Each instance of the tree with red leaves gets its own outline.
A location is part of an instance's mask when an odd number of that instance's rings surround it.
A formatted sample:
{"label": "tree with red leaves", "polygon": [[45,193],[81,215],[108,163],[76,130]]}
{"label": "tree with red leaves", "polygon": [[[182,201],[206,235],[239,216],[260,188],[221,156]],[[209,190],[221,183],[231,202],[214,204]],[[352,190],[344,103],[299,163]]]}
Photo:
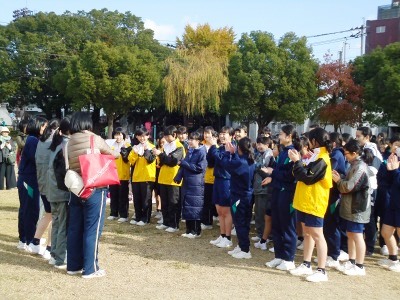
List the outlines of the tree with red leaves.
{"label": "tree with red leaves", "polygon": [[336,61],[332,60],[331,55],[325,55],[325,63],[321,64],[317,73],[317,79],[319,91],[319,95],[320,107],[317,112],[320,121],[334,126],[335,132],[339,129],[341,125],[345,125],[354,126],[359,124],[362,120],[363,105],[362,94],[363,91],[361,86],[355,84],[352,76],[353,66],[350,64],[344,64],[337,60]]}

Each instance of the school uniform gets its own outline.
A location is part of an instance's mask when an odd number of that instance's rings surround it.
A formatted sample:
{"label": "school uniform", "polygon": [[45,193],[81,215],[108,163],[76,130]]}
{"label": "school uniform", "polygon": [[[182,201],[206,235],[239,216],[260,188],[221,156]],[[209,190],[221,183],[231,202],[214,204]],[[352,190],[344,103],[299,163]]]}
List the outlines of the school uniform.
{"label": "school uniform", "polygon": [[204,146],[201,146],[196,149],[189,149],[184,160],[181,161],[179,170],[174,179],[175,182],[179,182],[183,181],[181,191],[182,217],[186,222],[186,233],[188,234],[201,235],[201,219],[203,214],[204,198],[204,175],[207,163],[206,160],[206,150]]}
{"label": "school uniform", "polygon": [[275,257],[287,261],[293,261],[295,256],[297,239],[296,226],[297,219],[295,211],[293,207],[293,199],[296,185],[296,181],[292,173],[293,165],[288,156],[288,150],[294,149],[294,145],[288,145],[279,155],[275,167],[271,175],[272,179],[270,184],[273,190],[272,194],[271,203],[272,231],[275,253]]}
{"label": "school uniform", "polygon": [[388,175],[392,183],[390,190],[390,198],[388,208],[383,219],[383,224],[385,224],[396,228],[400,228],[400,200],[399,202],[400,196],[400,169],[388,171]]}
{"label": "school uniform", "polygon": [[249,237],[251,217],[252,217],[252,205],[253,183],[255,168],[255,163],[248,163],[248,155],[239,155],[237,152],[232,154],[227,151],[223,153],[222,162],[228,172],[231,176],[230,183],[231,188],[230,193],[230,198],[231,212],[237,235],[239,247],[244,252],[249,252],[250,242]]}
{"label": "school uniform", "polygon": [[213,187],[213,196],[212,200],[213,204],[226,207],[230,207],[230,179],[231,175],[226,170],[222,161],[225,151],[225,146],[223,145],[217,148],[214,144],[210,148],[207,154],[207,161],[214,160],[214,175],[215,179]]}
{"label": "school uniform", "polygon": [[158,180],[160,192],[161,203],[161,207],[163,218],[163,225],[173,228],[178,229],[181,216],[181,212],[180,189],[181,183],[173,182],[179,168],[178,161],[181,161],[185,155],[185,151],[183,145],[177,139],[172,142],[164,144],[163,152],[159,156],[161,169]]}
{"label": "school uniform", "polygon": [[[341,230],[340,223],[339,209],[340,205],[340,193],[337,188],[336,183],[333,183],[333,186],[330,191],[329,198],[328,207],[325,214],[324,219],[324,223],[323,230],[327,245],[328,250],[327,255],[331,257],[336,261],[340,254],[342,235],[347,234]],[[345,160],[342,148],[336,147],[338,148],[333,149],[330,155],[331,164],[332,170],[336,170],[340,175],[345,176]]]}
{"label": "school uniform", "polygon": [[28,244],[33,240],[39,216],[40,205],[40,196],[36,170],[35,155],[37,146],[39,141],[37,137],[33,136],[28,136],[21,158],[19,166],[18,179],[17,183],[20,205],[18,216],[18,224],[19,238],[21,242]]}
{"label": "school uniform", "polygon": [[203,215],[201,221],[202,224],[210,226],[213,225],[213,216],[215,215],[215,211],[216,209],[214,204],[213,203],[213,186],[215,181],[214,172],[214,165],[215,163],[213,159],[207,157],[207,165],[206,170],[204,176],[204,202]]}

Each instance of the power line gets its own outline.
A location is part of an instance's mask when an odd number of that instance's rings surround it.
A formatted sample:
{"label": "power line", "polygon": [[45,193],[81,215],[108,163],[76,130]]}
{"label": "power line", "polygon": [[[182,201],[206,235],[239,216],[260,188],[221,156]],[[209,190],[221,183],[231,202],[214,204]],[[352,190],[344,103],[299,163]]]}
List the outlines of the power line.
{"label": "power line", "polygon": [[357,28],[353,28],[346,30],[340,31],[329,33],[317,34],[319,35],[306,36],[306,38],[312,38],[324,36],[337,34],[342,33],[358,30],[362,29],[360,28],[362,27],[355,27]]}

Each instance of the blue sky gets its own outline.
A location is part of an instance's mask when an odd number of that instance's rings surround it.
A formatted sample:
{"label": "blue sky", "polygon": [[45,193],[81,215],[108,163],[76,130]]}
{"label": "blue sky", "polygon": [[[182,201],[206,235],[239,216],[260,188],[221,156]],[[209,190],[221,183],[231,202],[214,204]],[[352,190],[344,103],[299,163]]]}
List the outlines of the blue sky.
{"label": "blue sky", "polygon": [[[257,30],[271,32],[277,40],[286,32],[293,31],[299,36],[310,36],[346,30],[363,25],[363,19],[368,20],[376,19],[378,6],[390,4],[392,0],[336,0],[332,1],[324,0],[253,0],[239,1],[229,0],[149,0],[145,1],[133,0],[67,0],[0,0],[0,24],[5,25],[11,21],[13,10],[26,7],[35,12],[41,11],[48,12],[52,11],[60,14],[67,10],[72,11],[98,9],[105,8],[122,12],[130,11],[145,22],[145,26],[154,30],[156,38],[162,41],[173,41],[182,35],[185,25],[192,25],[209,23],[212,28],[232,27],[236,34],[238,39],[242,33]],[[353,32],[331,35],[316,38],[309,38],[309,43],[313,48],[314,55],[321,60],[325,52],[330,51],[335,59],[338,58],[338,51],[343,50],[344,44],[344,37],[350,36]],[[361,39],[348,39],[346,47],[346,60],[353,59],[360,54]]]}

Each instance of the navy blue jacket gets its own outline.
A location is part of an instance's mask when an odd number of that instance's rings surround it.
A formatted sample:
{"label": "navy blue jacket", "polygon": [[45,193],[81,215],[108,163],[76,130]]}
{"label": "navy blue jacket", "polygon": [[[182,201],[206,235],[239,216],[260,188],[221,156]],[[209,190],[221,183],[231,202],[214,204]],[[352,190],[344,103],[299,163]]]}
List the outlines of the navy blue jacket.
{"label": "navy blue jacket", "polygon": [[[336,170],[343,177],[345,176],[346,172],[346,164],[344,154],[344,152],[342,148],[337,147],[333,149],[330,155],[331,161],[332,170]],[[337,186],[335,182],[333,182],[333,186],[330,191],[329,204],[336,202],[338,200],[340,196],[340,192],[338,191]]]}
{"label": "navy blue jacket", "polygon": [[223,145],[218,148],[214,145],[209,148],[209,150],[207,154],[207,161],[209,166],[215,165],[214,166],[214,175],[216,178],[220,178],[229,180],[231,175],[227,171],[222,161],[225,151],[225,146]]}
{"label": "navy blue jacket", "polygon": [[292,171],[294,163],[289,159],[288,154],[288,149],[294,149],[294,145],[290,145],[285,147],[278,157],[275,165],[274,170],[271,175],[272,179],[271,186],[275,189],[283,190],[294,191],[296,187],[296,181]]}
{"label": "navy blue jacket", "polygon": [[227,151],[223,153],[222,161],[226,169],[231,175],[230,183],[231,191],[230,189],[231,195],[235,195],[241,197],[246,197],[251,199],[253,192],[253,188],[252,184],[256,165],[254,163],[250,164],[248,161],[248,155],[238,155],[238,153],[231,154],[231,153]]}
{"label": "navy blue jacket", "polygon": [[390,190],[390,194],[389,209],[392,209],[398,211],[400,210],[400,169],[396,169],[398,170],[389,171],[387,172],[390,177],[392,180],[392,184]]}
{"label": "navy blue jacket", "polygon": [[178,172],[174,179],[175,182],[179,182],[183,180],[181,191],[182,213],[182,218],[186,220],[201,220],[204,203],[204,174],[207,166],[206,153],[207,155],[204,145],[196,149],[189,149],[185,157],[181,162]]}
{"label": "navy blue jacket", "polygon": [[28,136],[26,140],[25,146],[21,154],[21,159],[20,161],[18,174],[20,178],[28,183],[33,187],[38,187],[36,168],[35,154],[39,140],[36,136]]}

